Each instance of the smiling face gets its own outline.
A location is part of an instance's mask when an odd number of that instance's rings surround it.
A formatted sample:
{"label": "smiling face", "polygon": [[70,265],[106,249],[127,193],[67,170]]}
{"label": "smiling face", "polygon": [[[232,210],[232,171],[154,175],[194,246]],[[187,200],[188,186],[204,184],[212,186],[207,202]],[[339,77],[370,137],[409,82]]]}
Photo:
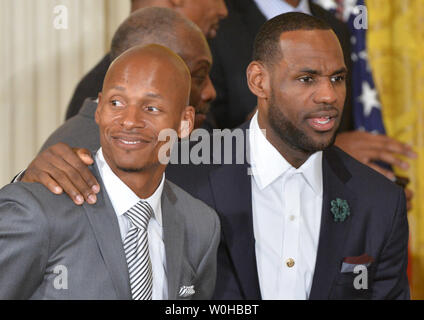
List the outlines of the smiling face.
{"label": "smiling face", "polygon": [[283,57],[276,60],[274,64],[264,67],[254,63],[248,68],[260,70],[263,76],[263,91],[259,93],[259,124],[266,129],[273,143],[283,148],[309,153],[324,149],[333,143],[337,129],[340,123],[346,92],[346,68],[341,47],[335,34],[330,30],[300,30],[281,33],[280,46]]}
{"label": "smiling face", "polygon": [[176,6],[174,9],[178,11],[192,21],[197,24],[207,38],[213,38],[216,36],[218,29],[220,20],[228,16],[228,11],[224,0],[187,0],[182,2],[180,6]]}
{"label": "smiling face", "polygon": [[158,156],[159,150],[166,142],[158,141],[158,135],[162,129],[172,129],[180,133],[181,121],[188,120],[192,127],[194,115],[194,109],[187,106],[190,87],[190,77],[189,72],[182,60],[166,48],[156,45],[152,45],[143,48],[137,47],[131,49],[116,59],[106,75],[95,118],[100,130],[100,140],[105,158],[112,170],[119,176],[119,171],[130,172],[137,172],[154,168],[160,166]]}

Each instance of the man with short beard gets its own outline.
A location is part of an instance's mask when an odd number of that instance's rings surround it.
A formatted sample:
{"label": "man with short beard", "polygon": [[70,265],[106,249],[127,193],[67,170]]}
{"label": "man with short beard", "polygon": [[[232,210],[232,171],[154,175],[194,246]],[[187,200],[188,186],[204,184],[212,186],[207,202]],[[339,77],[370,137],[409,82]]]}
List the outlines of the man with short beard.
{"label": "man with short beard", "polygon": [[221,220],[222,239],[218,254],[218,272],[215,299],[410,299],[407,270],[408,225],[404,192],[401,188],[378,173],[352,158],[333,144],[342,113],[346,92],[346,69],[340,44],[331,28],[320,19],[300,13],[288,13],[273,18],[263,25],[255,41],[253,60],[247,68],[247,80],[250,90],[257,96],[258,110],[251,120],[240,127],[247,136],[245,164],[236,164],[237,150],[233,145],[233,163],[206,167],[204,175],[197,174],[197,183],[184,188],[217,210]]}
{"label": "man with short beard", "polygon": [[[403,185],[403,179],[399,179],[389,167],[404,170],[409,167],[408,158],[414,160],[417,156],[412,147],[391,137],[358,130],[354,130],[352,104],[351,71],[351,37],[347,26],[329,11],[325,10],[311,0],[227,0],[228,18],[224,20],[217,36],[210,41],[214,62],[211,72],[211,77],[217,92],[217,98],[211,104],[211,110],[218,128],[234,128],[240,125],[253,115],[256,107],[256,97],[249,91],[245,75],[246,69],[251,60],[251,49],[256,35],[261,25],[266,21],[280,14],[290,12],[302,12],[319,18],[327,22],[335,32],[342,46],[346,65],[350,72],[347,77],[347,91],[342,120],[338,130],[335,144],[354,158],[383,174],[389,179]],[[408,210],[412,207],[413,192],[409,189],[405,188]],[[330,3],[336,1],[326,1]]]}

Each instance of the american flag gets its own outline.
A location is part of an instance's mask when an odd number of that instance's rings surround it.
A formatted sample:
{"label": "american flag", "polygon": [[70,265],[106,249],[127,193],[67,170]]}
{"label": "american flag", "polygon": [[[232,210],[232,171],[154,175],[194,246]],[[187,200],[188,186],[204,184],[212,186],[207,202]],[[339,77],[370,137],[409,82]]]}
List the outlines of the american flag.
{"label": "american flag", "polygon": [[[364,0],[312,0],[325,9],[334,12],[334,14],[348,25],[351,34],[352,60],[352,88],[354,121],[355,129],[381,134],[385,134],[381,110],[381,105],[372,75],[367,53],[366,40],[366,29],[359,29],[354,27],[354,22],[359,12],[358,6],[365,5]],[[412,257],[408,246],[408,277],[411,284],[412,278]],[[377,162],[381,166],[391,169],[386,163]]]}
{"label": "american flag", "polygon": [[340,19],[346,23],[349,29],[351,35],[352,61],[352,102],[354,122],[355,129],[362,130],[374,133],[385,134],[381,110],[381,105],[374,82],[370,65],[368,59],[366,41],[366,29],[355,27],[355,18],[358,22],[359,16],[363,12],[361,9],[365,8],[364,0],[314,0],[315,3],[332,12]]}

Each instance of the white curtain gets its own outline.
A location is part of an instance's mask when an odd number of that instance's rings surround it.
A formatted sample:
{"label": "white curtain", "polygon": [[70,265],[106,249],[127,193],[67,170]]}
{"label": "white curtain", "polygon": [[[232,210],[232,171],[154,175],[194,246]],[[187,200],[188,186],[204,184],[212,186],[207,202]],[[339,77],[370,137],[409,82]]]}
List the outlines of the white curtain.
{"label": "white curtain", "polygon": [[109,49],[111,37],[117,27],[129,13],[129,0],[0,0],[0,136],[0,148],[1,152],[0,165],[0,187],[9,182],[14,175],[26,167],[34,157],[45,140],[64,120],[66,109],[76,85],[83,75],[95,65]]}

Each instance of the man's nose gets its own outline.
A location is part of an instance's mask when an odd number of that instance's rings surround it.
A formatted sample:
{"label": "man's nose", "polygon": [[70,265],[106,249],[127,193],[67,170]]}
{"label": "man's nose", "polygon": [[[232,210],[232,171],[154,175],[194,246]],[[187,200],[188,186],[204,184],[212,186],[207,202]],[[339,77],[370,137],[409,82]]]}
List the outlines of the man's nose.
{"label": "man's nose", "polygon": [[318,104],[327,104],[331,105],[336,103],[337,101],[337,96],[336,89],[333,82],[330,79],[326,78],[322,78],[319,83],[318,88],[314,95],[314,102]]}
{"label": "man's nose", "polygon": [[128,130],[130,130],[134,128],[140,128],[145,127],[145,122],[141,114],[141,109],[137,106],[134,105],[130,105],[122,111],[121,118],[121,123],[122,127]]}
{"label": "man's nose", "polygon": [[219,10],[218,12],[220,19],[223,19],[227,17],[228,15],[228,10],[224,0],[220,0],[219,6]]}
{"label": "man's nose", "polygon": [[202,101],[207,102],[213,101],[216,97],[216,91],[209,76],[208,76],[206,80],[206,84],[203,89],[201,93],[201,95]]}

